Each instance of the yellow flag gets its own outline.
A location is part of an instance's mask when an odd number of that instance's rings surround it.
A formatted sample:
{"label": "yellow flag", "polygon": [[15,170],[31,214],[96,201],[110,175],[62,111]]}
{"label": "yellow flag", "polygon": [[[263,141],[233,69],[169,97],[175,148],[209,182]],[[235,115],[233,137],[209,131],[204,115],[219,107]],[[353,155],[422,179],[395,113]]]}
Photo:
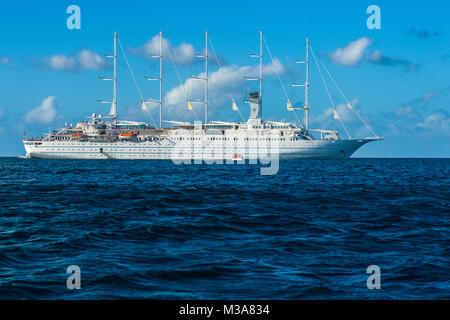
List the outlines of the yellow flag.
{"label": "yellow flag", "polygon": [[339,116],[335,108],[334,111],[333,118],[335,119],[339,119]]}
{"label": "yellow flag", "polygon": [[293,111],[293,108],[291,103],[289,99],[287,101],[287,110],[289,111]]}
{"label": "yellow flag", "polygon": [[188,110],[193,110],[193,107],[190,100],[187,100],[188,106]]}
{"label": "yellow flag", "polygon": [[234,111],[238,111],[238,108],[236,104],[234,98],[232,101],[232,110]]}
{"label": "yellow flag", "polygon": [[352,107],[350,103],[348,102],[347,104],[348,108],[352,109]]}

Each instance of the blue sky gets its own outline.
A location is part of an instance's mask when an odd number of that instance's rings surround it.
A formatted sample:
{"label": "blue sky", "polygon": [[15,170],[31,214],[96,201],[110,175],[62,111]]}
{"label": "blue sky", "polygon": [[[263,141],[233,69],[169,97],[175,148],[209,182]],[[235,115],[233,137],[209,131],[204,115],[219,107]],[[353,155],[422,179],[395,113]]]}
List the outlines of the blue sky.
{"label": "blue sky", "polygon": [[[75,1],[3,2],[0,14],[0,156],[14,156],[23,153],[22,135],[34,136],[69,123],[79,121],[93,112],[106,114],[109,106],[95,103],[94,99],[111,99],[111,83],[95,79],[100,75],[111,75],[111,64],[103,56],[111,53],[113,33],[117,29],[144,98],[159,98],[157,84],[144,80],[143,76],[157,76],[158,68],[157,61],[145,57],[144,51],[152,48],[151,39],[161,30],[174,56],[189,98],[202,99],[200,83],[190,83],[187,77],[203,73],[201,61],[191,57],[194,52],[202,52],[204,45],[204,31],[208,30],[212,42],[223,64],[221,69],[213,62],[210,67],[210,120],[240,120],[238,113],[232,111],[228,91],[232,91],[245,118],[249,113],[248,106],[239,101],[256,85],[249,82],[247,88],[242,78],[255,72],[256,61],[247,54],[258,52],[259,30],[263,30],[275,62],[264,52],[265,75],[263,117],[272,120],[295,120],[292,114],[286,111],[286,98],[273,70],[280,73],[291,101],[303,104],[303,90],[289,87],[290,82],[304,82],[304,71],[294,60],[304,58],[304,39],[310,36],[313,49],[331,72],[354,107],[385,141],[367,144],[354,155],[360,157],[450,157],[450,81],[448,75],[450,67],[450,27],[446,22],[450,4],[440,1],[277,1],[130,1],[119,3],[104,1]],[[331,104],[313,62],[311,68],[311,126],[339,130],[342,137],[347,136],[330,112]],[[122,56],[119,51],[119,118],[151,121],[147,114],[140,109],[139,96]],[[186,109],[180,84],[170,61],[164,61],[164,93],[166,105],[164,119],[194,121],[193,114]],[[353,136],[362,137],[370,135],[342,104],[344,100],[329,81],[330,90],[342,118]],[[81,9],[81,30],[69,30],[66,26],[66,7],[76,3]],[[381,30],[368,30],[366,8],[373,3],[381,8]],[[196,106],[199,117],[203,117],[202,107]],[[157,109],[150,113],[157,119]]]}

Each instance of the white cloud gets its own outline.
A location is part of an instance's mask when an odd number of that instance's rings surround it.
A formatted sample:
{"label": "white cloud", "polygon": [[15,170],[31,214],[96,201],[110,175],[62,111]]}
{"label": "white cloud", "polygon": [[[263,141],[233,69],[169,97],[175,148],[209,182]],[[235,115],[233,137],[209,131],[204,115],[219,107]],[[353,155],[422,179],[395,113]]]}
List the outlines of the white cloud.
{"label": "white cloud", "polygon": [[77,53],[77,58],[78,62],[82,68],[87,69],[96,70],[105,69],[108,65],[105,59],[103,58],[98,54],[92,51],[88,50],[84,49],[86,50],[82,50]]}
{"label": "white cloud", "polygon": [[328,55],[334,63],[345,66],[357,66],[362,59],[364,55],[364,51],[372,44],[372,40],[366,37],[363,37],[347,44],[344,48],[339,48],[333,52],[329,53]]}
{"label": "white cloud", "polygon": [[43,69],[64,71],[71,72],[78,72],[82,69],[93,70],[105,69],[108,65],[107,61],[98,54],[92,51],[88,50],[81,50],[73,57],[58,54],[41,58],[41,62]]}
{"label": "white cloud", "polygon": [[272,62],[270,64],[263,66],[263,73],[266,75],[272,75],[277,74],[275,73],[281,74],[285,72],[285,69],[282,63],[281,62],[278,58],[274,58]]}
{"label": "white cloud", "polygon": [[377,63],[381,61],[382,59],[382,57],[381,50],[376,50],[367,56],[367,60],[370,62]]}
{"label": "white cloud", "polygon": [[56,100],[55,96],[49,96],[43,100],[39,106],[25,114],[24,118],[25,122],[31,123],[36,122],[46,124],[51,123],[55,119],[57,115],[56,108]]}
{"label": "white cloud", "polygon": [[405,67],[407,71],[412,72],[419,70],[420,65],[395,55],[391,56],[384,55],[381,50],[376,50],[366,54],[367,49],[372,43],[372,39],[365,37],[363,37],[347,44],[344,48],[339,48],[332,52],[328,53],[328,57],[336,64],[340,65],[353,67],[358,65],[363,60],[375,65],[392,67],[399,66]]}
{"label": "white cloud", "polygon": [[[169,54],[167,50],[169,48],[173,59],[175,63],[184,65],[193,63],[196,59],[196,53],[194,48],[192,44],[186,43],[182,43],[178,46],[173,46],[169,40],[163,37],[162,45],[163,51],[163,59],[170,60]],[[143,45],[139,47],[135,48],[129,48],[130,52],[141,57],[150,58],[150,55],[159,55],[160,51],[160,38],[159,34],[154,36]]]}
{"label": "white cloud", "polygon": [[418,97],[398,106],[390,112],[381,112],[378,116],[378,126],[383,129],[384,133],[388,136],[411,136],[411,134],[417,136],[436,135],[450,136],[450,116],[449,111],[441,107],[448,105],[449,101],[450,85],[439,89],[429,91]]}
{"label": "white cloud", "polygon": [[441,132],[445,134],[450,135],[450,117],[447,113],[443,112],[437,112],[429,115],[420,123],[417,126],[421,128],[428,129],[430,129],[434,131]]}
{"label": "white cloud", "polygon": [[72,57],[67,57],[63,55],[52,55],[54,56],[44,57],[41,59],[44,64],[47,69],[65,71],[75,72],[77,68],[76,59]]}
{"label": "white cloud", "polygon": [[[237,101],[242,92],[242,85],[245,76],[255,76],[259,71],[259,67],[230,65],[219,68],[216,72],[209,73],[208,80],[208,110],[211,114],[228,105],[231,111],[231,102],[230,91]],[[169,91],[164,98],[164,103],[167,108],[166,114],[173,116],[192,114],[187,108],[186,103],[186,97],[193,100],[204,100],[204,82],[190,78],[184,82],[183,86],[178,86]],[[263,67],[264,77],[273,76],[277,70],[281,75],[285,70],[284,66],[276,57],[273,62]],[[195,110],[201,110],[198,105],[194,104]],[[204,77],[203,72],[197,77]]]}

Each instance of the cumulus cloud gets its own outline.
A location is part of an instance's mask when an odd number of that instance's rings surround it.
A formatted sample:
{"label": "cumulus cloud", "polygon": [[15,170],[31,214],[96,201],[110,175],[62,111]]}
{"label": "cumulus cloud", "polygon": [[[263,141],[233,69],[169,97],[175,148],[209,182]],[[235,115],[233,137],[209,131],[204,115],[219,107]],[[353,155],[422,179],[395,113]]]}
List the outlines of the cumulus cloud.
{"label": "cumulus cloud", "polygon": [[90,70],[95,70],[104,69],[108,67],[107,61],[98,54],[92,51],[84,49],[85,50],[81,50],[73,57],[62,55],[56,54],[58,55],[47,56],[40,59],[40,68],[47,70],[54,70],[72,72],[79,72],[83,69]]}
{"label": "cumulus cloud", "polygon": [[42,62],[44,66],[44,70],[45,69],[74,72],[78,70],[77,69],[76,59],[72,57],[68,57],[63,55],[51,55],[53,56],[44,57],[42,58]]}
{"label": "cumulus cloud", "polygon": [[50,96],[44,99],[43,99],[40,105],[26,113],[24,117],[25,122],[30,123],[40,123],[47,124],[51,123],[55,119],[57,115],[56,106],[56,96]]}
{"label": "cumulus cloud", "polygon": [[[404,103],[398,105],[390,111],[386,112],[379,112],[372,114],[364,114],[361,109],[359,99],[355,98],[350,101],[351,105],[368,124],[379,134],[383,136],[390,137],[395,136],[400,137],[413,135],[417,137],[424,136],[434,136],[438,135],[443,136],[450,137],[450,112],[440,106],[450,104],[450,86],[437,90],[431,90],[416,98]],[[339,117],[344,123],[351,135],[355,137],[371,136],[373,135],[364,125],[346,104],[338,104],[336,107]],[[334,113],[332,108],[327,108],[323,113],[311,118],[311,122],[314,126],[327,129],[334,129],[339,131],[341,136],[346,134],[339,121],[333,118]]]}
{"label": "cumulus cloud", "polygon": [[366,57],[367,61],[371,63],[376,65],[389,66],[403,66],[409,71],[415,71],[418,69],[419,65],[415,64],[408,60],[401,58],[397,56],[393,56],[391,57],[383,55],[381,51],[380,50],[376,50]]}
{"label": "cumulus cloud", "polygon": [[[177,46],[172,45],[170,41],[163,37],[162,44],[163,54],[163,59],[170,60],[170,58],[168,50],[169,50],[175,63],[179,64],[184,65],[190,64],[196,61],[196,53],[194,48],[192,44],[186,43],[182,43]],[[136,48],[130,47],[129,50],[132,54],[146,58],[150,58],[152,54],[153,55],[159,55],[160,51],[160,37],[158,33],[141,46]]]}
{"label": "cumulus cloud", "polygon": [[80,66],[85,69],[96,70],[105,69],[108,65],[107,61],[98,54],[92,51],[90,51],[85,49],[80,51],[77,54],[77,59]]}
{"label": "cumulus cloud", "polygon": [[270,64],[263,66],[263,73],[266,75],[282,74],[285,72],[285,68],[284,66],[278,58],[274,58],[272,62]]}
{"label": "cumulus cloud", "polygon": [[328,57],[336,64],[343,66],[352,67],[358,66],[363,60],[375,65],[386,66],[401,66],[405,67],[407,71],[417,71],[420,65],[414,63],[406,59],[396,56],[389,56],[382,54],[381,50],[375,50],[368,54],[368,49],[372,44],[372,40],[366,37],[363,37],[347,44],[345,47],[337,49],[333,52],[328,53]]}
{"label": "cumulus cloud", "polygon": [[450,103],[449,99],[450,85],[441,89],[428,91],[419,97],[411,100],[396,107],[393,112],[385,112],[380,114],[378,119],[380,128],[384,126],[385,132],[389,135],[407,135],[414,134],[418,136],[430,134],[438,134],[446,136],[450,136],[450,113],[446,110],[442,109],[441,105],[447,105]]}
{"label": "cumulus cloud", "polygon": [[372,44],[372,40],[366,37],[358,39],[347,44],[345,47],[336,49],[335,51],[328,54],[329,58],[335,63],[344,66],[357,66],[362,59],[364,55],[364,51]]}
{"label": "cumulus cloud", "polygon": [[427,116],[426,117],[423,121],[417,124],[417,126],[426,129],[430,129],[434,131],[439,131],[448,134],[450,134],[450,116],[448,112],[444,110],[435,110],[437,111]]}
{"label": "cumulus cloud", "polygon": [[[246,76],[255,76],[258,72],[258,67],[252,66],[246,66],[229,65],[220,68],[216,71],[209,74],[208,81],[208,89],[209,111],[212,113],[219,111],[220,108],[228,105],[231,110],[231,101],[230,92],[236,99],[242,92],[242,84]],[[193,100],[204,100],[204,82],[190,78],[184,82],[183,86],[178,86],[169,91],[164,98],[164,103],[167,108],[167,112],[173,116],[180,115],[185,115],[189,112],[186,106],[186,97]],[[268,77],[272,76],[277,72],[282,75],[286,70],[282,63],[276,57],[273,62],[263,66],[264,77]],[[203,72],[197,77],[204,77]]]}

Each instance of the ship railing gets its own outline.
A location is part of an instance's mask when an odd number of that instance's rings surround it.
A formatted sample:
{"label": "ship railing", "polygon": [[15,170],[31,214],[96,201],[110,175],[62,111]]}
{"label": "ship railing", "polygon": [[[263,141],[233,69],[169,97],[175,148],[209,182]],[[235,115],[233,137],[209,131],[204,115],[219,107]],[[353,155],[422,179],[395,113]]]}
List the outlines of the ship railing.
{"label": "ship railing", "polygon": [[321,140],[324,140],[324,134],[331,134],[336,136],[337,138],[338,136],[338,132],[334,130],[315,129],[308,129],[308,131],[317,132],[321,133],[320,134]]}

